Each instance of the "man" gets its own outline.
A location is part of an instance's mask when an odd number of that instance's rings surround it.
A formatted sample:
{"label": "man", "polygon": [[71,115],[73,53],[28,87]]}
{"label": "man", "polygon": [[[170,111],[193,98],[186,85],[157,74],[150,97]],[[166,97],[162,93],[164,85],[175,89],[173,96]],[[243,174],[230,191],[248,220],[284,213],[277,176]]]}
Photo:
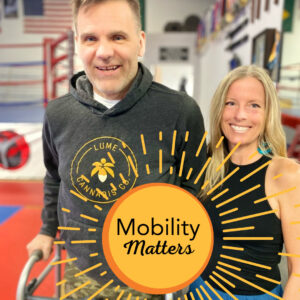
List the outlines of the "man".
{"label": "man", "polygon": [[[185,94],[174,91],[152,81],[152,77],[147,68],[138,62],[138,58],[143,56],[145,49],[145,34],[141,29],[139,4],[137,0],[74,0],[74,18],[79,56],[83,63],[85,72],[77,73],[71,80],[71,89],[70,93],[50,103],[47,107],[43,129],[44,159],[47,170],[44,183],[44,208],[42,213],[43,225],[40,233],[27,245],[29,254],[35,249],[42,249],[44,260],[49,257],[58,226],[68,228],[61,231],[61,238],[66,241],[65,246],[70,257],[75,258],[74,265],[67,265],[66,275],[70,277],[83,270],[103,262],[102,266],[78,277],[78,282],[87,275],[97,281],[100,286],[108,281],[107,278],[114,278],[114,282],[124,286],[109,270],[103,255],[101,240],[101,232],[105,217],[114,202],[123,194],[135,186],[153,182],[163,182],[178,185],[195,194],[198,192],[200,183],[194,184],[195,179],[203,165],[205,158],[205,144],[199,156],[197,150],[204,133],[203,119],[200,110],[195,101]],[[115,299],[117,295],[108,294],[113,288],[103,290],[101,294],[104,298]],[[71,296],[80,298],[83,288]],[[97,240],[97,243],[81,243],[79,242]],[[88,291],[91,295],[93,289],[87,286]],[[70,228],[80,228],[76,232]]]}

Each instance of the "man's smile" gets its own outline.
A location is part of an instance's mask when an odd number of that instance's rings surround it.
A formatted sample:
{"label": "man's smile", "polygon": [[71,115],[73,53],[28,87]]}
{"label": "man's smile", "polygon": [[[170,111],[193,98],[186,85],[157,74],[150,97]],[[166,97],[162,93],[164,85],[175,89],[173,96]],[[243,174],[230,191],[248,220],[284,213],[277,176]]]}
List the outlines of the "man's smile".
{"label": "man's smile", "polygon": [[100,66],[96,67],[98,70],[103,71],[114,71],[118,69],[119,67],[120,69],[120,65],[114,65],[110,66]]}

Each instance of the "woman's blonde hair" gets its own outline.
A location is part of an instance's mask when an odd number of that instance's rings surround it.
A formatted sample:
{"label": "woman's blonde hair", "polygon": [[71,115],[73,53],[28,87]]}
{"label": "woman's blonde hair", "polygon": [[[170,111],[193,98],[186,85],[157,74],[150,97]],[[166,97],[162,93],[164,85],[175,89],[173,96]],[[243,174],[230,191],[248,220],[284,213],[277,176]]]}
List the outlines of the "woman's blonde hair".
{"label": "woman's blonde hair", "polygon": [[210,138],[208,146],[208,152],[211,156],[211,160],[207,168],[204,182],[208,182],[204,189],[200,191],[200,196],[205,198],[207,191],[211,189],[216,183],[223,179],[227,170],[228,163],[222,166],[220,170],[216,172],[217,168],[228,154],[227,143],[222,142],[217,149],[216,147],[217,143],[223,135],[221,128],[221,121],[228,90],[232,83],[239,79],[247,77],[251,77],[255,78],[261,82],[264,88],[265,94],[265,122],[263,132],[259,137],[258,144],[260,149],[264,152],[272,151],[265,155],[272,156],[278,155],[286,157],[286,138],[281,123],[281,116],[279,102],[274,84],[266,71],[258,66],[252,65],[247,66],[242,66],[235,69],[228,73],[226,77],[221,81],[212,99],[210,109]]}

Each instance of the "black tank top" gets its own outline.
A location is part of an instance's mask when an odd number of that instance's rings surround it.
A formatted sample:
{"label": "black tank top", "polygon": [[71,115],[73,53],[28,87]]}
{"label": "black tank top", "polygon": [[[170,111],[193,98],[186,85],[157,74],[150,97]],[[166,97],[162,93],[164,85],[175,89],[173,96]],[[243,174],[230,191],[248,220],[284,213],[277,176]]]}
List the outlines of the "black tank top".
{"label": "black tank top", "polygon": [[[272,210],[267,200],[254,204],[254,201],[266,197],[265,190],[265,178],[267,166],[262,169],[241,183],[240,179],[247,175],[271,159],[263,155],[259,160],[248,165],[237,166],[230,161],[227,175],[237,167],[241,168],[208,198],[204,201],[204,205],[210,215],[214,231],[214,244],[212,256],[207,267],[201,276],[206,280],[215,288],[221,290],[221,288],[208,278],[210,274],[234,294],[247,295],[252,295],[263,294],[263,292],[247,284],[242,281],[227,274],[216,268],[218,266],[244,279],[269,291],[275,288],[278,283],[273,283],[261,277],[261,276],[278,281],[280,281],[280,274],[278,266],[281,257],[277,254],[282,251],[283,240],[280,219],[273,213],[242,220],[233,220],[242,217],[266,212]],[[259,184],[262,185],[253,191],[223,205],[218,205],[231,198]],[[235,285],[235,289],[219,278],[216,273],[222,276]],[[212,202],[211,199],[227,188],[230,190]],[[254,229],[239,231],[227,231],[232,229],[241,228],[247,229],[249,226]],[[257,238],[272,238],[269,240],[244,240],[242,239]],[[238,270],[224,265],[224,263],[240,269]],[[227,211],[230,212],[219,217],[219,214]],[[234,247],[238,249],[234,250],[227,247]],[[244,249],[242,252],[240,248]]]}

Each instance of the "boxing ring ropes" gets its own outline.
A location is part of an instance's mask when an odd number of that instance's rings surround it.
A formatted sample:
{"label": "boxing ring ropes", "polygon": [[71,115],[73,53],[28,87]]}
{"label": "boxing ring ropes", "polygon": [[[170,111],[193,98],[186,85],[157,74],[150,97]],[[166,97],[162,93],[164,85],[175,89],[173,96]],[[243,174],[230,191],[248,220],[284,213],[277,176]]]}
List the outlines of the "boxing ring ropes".
{"label": "boxing ring ropes", "polygon": [[[42,43],[20,44],[0,44],[0,51],[2,58],[7,60],[7,56],[14,57],[20,57],[20,51],[27,61],[9,62],[0,62],[0,122],[3,122],[3,127],[7,123],[42,122],[45,108],[50,100],[54,99],[61,94],[65,94],[69,89],[68,82],[73,73],[74,65],[74,49],[73,32],[69,31],[55,39],[51,38],[45,38]],[[22,167],[26,162],[28,158],[26,151],[28,152],[28,144],[41,140],[41,129],[37,126],[33,126],[30,130],[26,130],[22,135],[16,134],[13,124],[7,124],[11,127],[0,131],[0,169],[14,170]],[[29,60],[33,57],[38,57],[38,54],[44,60],[38,61]],[[21,152],[21,158],[20,162],[16,162],[16,154]]]}
{"label": "boxing ring ropes", "polygon": [[[43,82],[44,88],[44,105],[46,106],[49,100],[55,99],[58,95],[57,94],[57,85],[61,82],[66,80],[70,80],[73,74],[74,68],[74,44],[73,31],[69,31],[68,33],[55,40],[49,39],[48,38],[44,39],[43,47],[44,53],[44,61],[46,62],[44,65],[44,78]],[[68,72],[67,74],[59,75],[56,72],[57,68],[56,67],[59,63],[66,60],[67,60]],[[55,51],[63,41],[67,41],[68,48],[67,49],[67,53],[59,56],[55,56]]]}
{"label": "boxing ring ropes", "polygon": [[[35,86],[42,86],[43,96],[42,94],[42,99],[28,101],[9,101],[4,99],[4,97],[9,97],[13,93],[9,92],[0,93],[0,106],[9,106],[28,105],[42,102],[45,107],[48,102],[58,96],[58,85],[67,80],[72,76],[74,67],[74,49],[73,32],[70,31],[56,39],[48,38],[44,38],[43,43],[21,44],[0,44],[0,51],[4,49],[11,51],[15,51],[22,48],[25,53],[25,49],[41,48],[43,60],[39,61],[4,62],[0,63],[0,68],[6,68],[10,70],[6,73],[10,73],[14,69],[37,67],[42,66],[43,69],[41,78],[35,79],[37,78],[21,80],[0,80],[0,90],[8,90],[9,87],[16,87],[15,91],[19,91],[20,87],[28,87],[32,88]],[[67,47],[62,47],[62,43],[67,42]],[[68,70],[62,74],[62,69]],[[63,93],[67,92],[66,88]],[[66,62],[66,65],[61,64]],[[33,72],[34,74],[39,72]],[[25,75],[24,77],[29,77]]]}

